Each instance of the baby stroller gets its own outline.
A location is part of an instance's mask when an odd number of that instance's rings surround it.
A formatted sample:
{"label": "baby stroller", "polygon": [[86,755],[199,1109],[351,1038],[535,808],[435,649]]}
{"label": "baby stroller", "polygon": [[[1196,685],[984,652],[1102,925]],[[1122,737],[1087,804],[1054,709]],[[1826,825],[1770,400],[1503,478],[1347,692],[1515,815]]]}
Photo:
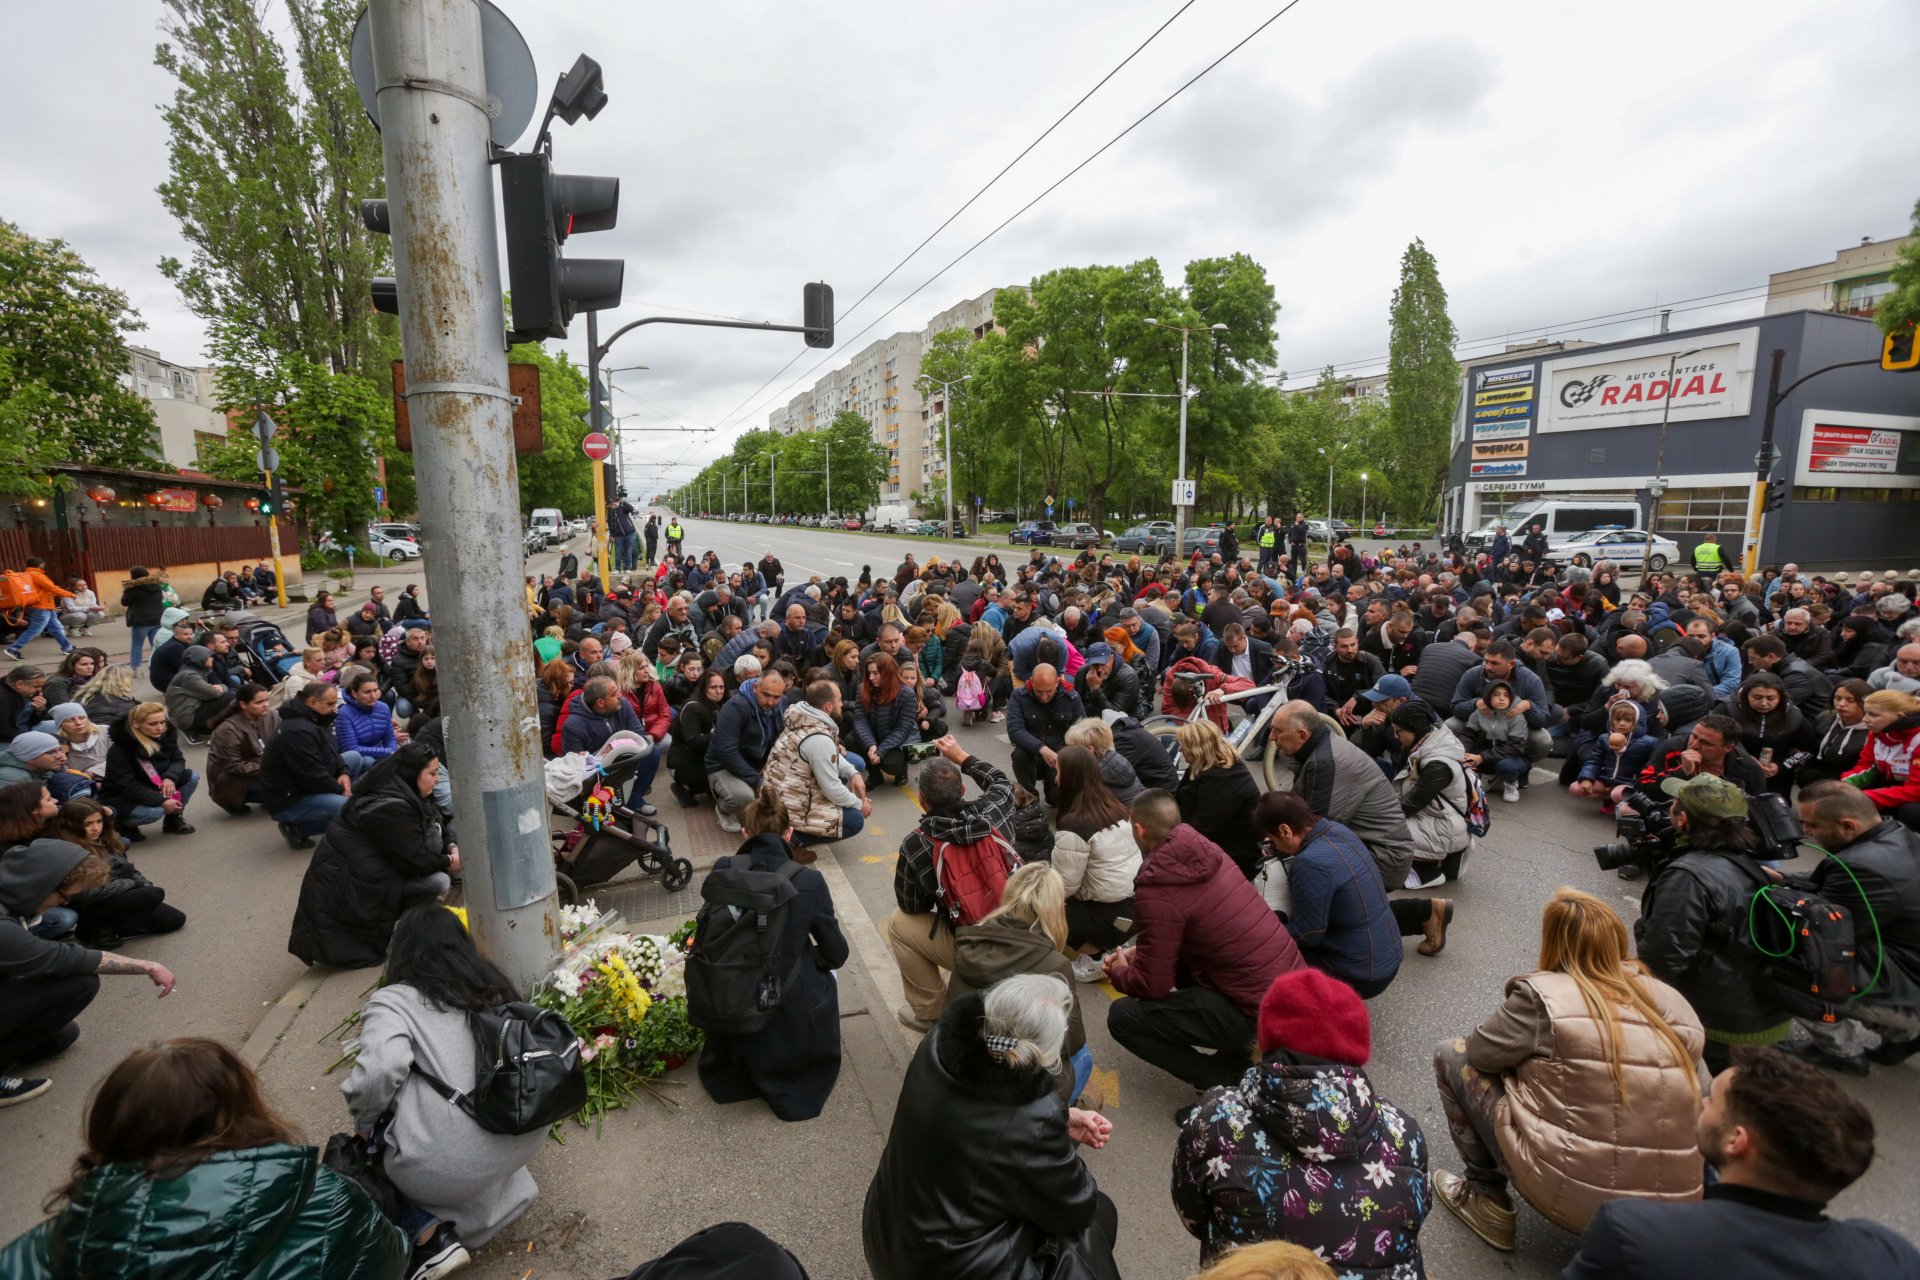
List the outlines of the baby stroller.
{"label": "baby stroller", "polygon": [[268,687],[278,684],[290,670],[302,662],[300,649],[292,645],[278,625],[244,609],[233,609],[225,615],[227,621],[238,627],[241,655],[249,670],[249,678]]}
{"label": "baby stroller", "polygon": [[664,819],[641,815],[623,799],[641,763],[654,744],[629,732],[614,734],[594,765],[583,752],[548,761],[546,779],[547,798],[555,815],[573,824],[554,823],[551,832],[559,896],[564,906],[579,902],[585,890],[607,883],[630,865],[638,865],[645,875],[656,877],[668,892],[678,892],[692,882],[693,868],[689,859],[674,856]]}

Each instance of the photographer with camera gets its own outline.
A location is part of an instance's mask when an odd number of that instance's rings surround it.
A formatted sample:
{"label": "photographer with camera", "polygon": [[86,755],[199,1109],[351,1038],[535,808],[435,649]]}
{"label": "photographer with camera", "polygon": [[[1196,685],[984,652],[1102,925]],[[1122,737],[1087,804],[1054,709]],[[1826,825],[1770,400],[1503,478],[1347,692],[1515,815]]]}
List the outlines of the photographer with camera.
{"label": "photographer with camera", "polygon": [[[1634,788],[1623,795],[1615,816],[1619,832],[1630,844],[1652,850],[1664,833],[1668,792],[1662,789],[1671,780],[1677,785],[1698,776],[1723,777],[1743,793],[1756,794],[1766,790],[1767,779],[1757,762],[1740,747],[1740,726],[1729,716],[1713,712],[1694,722],[1683,737],[1676,735],[1665,739],[1653,754]],[[1646,873],[1645,857],[1616,859],[1601,858],[1601,869],[1617,868],[1621,879],[1637,879]]]}
{"label": "photographer with camera", "polygon": [[[1808,1038],[1782,1046],[1803,1060],[1856,1076],[1868,1075],[1871,1063],[1895,1065],[1920,1052],[1920,836],[1876,808],[1871,798],[1844,782],[1823,781],[1801,791],[1798,815],[1806,837],[1828,855],[1808,878],[1813,890],[1846,911],[1854,925],[1861,992],[1835,1021],[1798,1019]],[[1878,1032],[1878,1046],[1866,1049],[1872,1032]]]}
{"label": "photographer with camera", "polygon": [[[1634,928],[1637,956],[1654,975],[1682,993],[1699,1016],[1708,1036],[1703,1057],[1711,1071],[1725,1070],[1734,1044],[1774,1044],[1791,1031],[1792,1018],[1773,999],[1762,956],[1751,941],[1748,908],[1760,873],[1754,861],[1761,840],[1749,821],[1748,794],[1729,777],[1707,771],[1700,760],[1691,776],[1669,775],[1659,785],[1659,792],[1671,798],[1666,821],[1672,835],[1661,839],[1661,849],[1678,854],[1656,870],[1642,898],[1642,916]],[[1694,729],[1697,738],[1712,720],[1725,718],[1711,715]],[[1642,810],[1652,827],[1657,824],[1657,810]],[[1635,794],[1636,808],[1644,802],[1644,794]]]}

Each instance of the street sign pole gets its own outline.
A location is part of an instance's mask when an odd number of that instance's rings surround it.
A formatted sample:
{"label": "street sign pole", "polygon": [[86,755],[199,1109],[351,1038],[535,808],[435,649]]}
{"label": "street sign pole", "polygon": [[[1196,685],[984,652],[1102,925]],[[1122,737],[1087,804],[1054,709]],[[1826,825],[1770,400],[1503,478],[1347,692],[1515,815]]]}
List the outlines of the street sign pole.
{"label": "street sign pole", "polygon": [[[260,446],[257,457],[265,478],[266,488],[269,495],[274,493],[274,472],[278,469],[280,460],[272,442],[277,430],[277,423],[262,409],[257,414],[253,431]],[[285,609],[287,602],[280,541],[277,525],[279,510],[268,511],[269,543],[276,585],[276,597],[278,606]]]}
{"label": "street sign pole", "polygon": [[612,444],[608,436],[596,429],[583,438],[582,451],[592,464],[597,567],[603,591],[610,585],[608,562],[605,467],[605,459],[611,454]]}
{"label": "street sign pole", "polygon": [[368,16],[395,265],[420,511],[431,551],[425,563],[445,705],[445,736],[456,779],[453,788],[469,925],[476,944],[523,992],[550,967],[560,933],[533,685],[535,665],[524,605],[522,536],[493,190],[481,6],[469,0],[371,0]]}

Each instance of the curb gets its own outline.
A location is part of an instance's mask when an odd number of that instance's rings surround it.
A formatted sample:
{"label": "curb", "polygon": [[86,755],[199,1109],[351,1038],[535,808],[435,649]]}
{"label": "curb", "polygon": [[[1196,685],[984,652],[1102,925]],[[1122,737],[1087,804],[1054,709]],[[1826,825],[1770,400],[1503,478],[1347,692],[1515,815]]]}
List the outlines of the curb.
{"label": "curb", "polygon": [[331,970],[309,968],[280,998],[274,1001],[261,1021],[238,1049],[239,1054],[257,1073],[280,1043],[306,1005],[324,984]]}

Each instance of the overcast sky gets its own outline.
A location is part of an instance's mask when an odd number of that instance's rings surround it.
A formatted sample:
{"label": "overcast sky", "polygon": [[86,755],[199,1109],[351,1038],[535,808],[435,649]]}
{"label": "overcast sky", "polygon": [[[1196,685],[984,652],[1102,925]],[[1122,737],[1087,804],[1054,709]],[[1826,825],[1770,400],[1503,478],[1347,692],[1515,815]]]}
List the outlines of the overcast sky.
{"label": "overcast sky", "polygon": [[[1905,233],[1920,184],[1920,6],[1906,0],[1810,5],[1772,2],[1434,3],[1307,0],[944,276],[902,301],[956,255],[1268,18],[1284,0],[1200,0],[857,312],[852,301],[1180,6],[1178,0],[887,5],[866,0],[630,6],[503,0],[550,84],[584,50],[602,62],[610,103],[597,121],[555,131],[561,170],[622,177],[621,228],[569,242],[575,254],[626,258],[625,306],[605,323],[671,310],[797,323],[802,282],[824,278],[838,291],[842,353],[796,352],[798,337],[657,326],[631,334],[610,362],[651,366],[617,378],[616,410],[634,426],[718,426],[717,434],[633,434],[628,464],[679,463],[678,479],[874,337],[914,328],[957,300],[1058,267],[1155,257],[1172,279],[1192,257],[1246,251],[1265,266],[1278,292],[1280,367],[1297,373],[1382,356],[1399,255],[1416,234],[1435,253],[1462,338],[1537,334],[1542,326],[1765,284],[1767,273],[1826,260],[1841,246]],[[4,213],[36,235],[65,237],[134,302],[150,326],[142,341],[174,360],[199,361],[205,333],[155,267],[186,248],[153,191],[166,175],[165,130],[156,108],[173,86],[152,62],[160,6],[148,0],[12,1],[0,66]],[[1675,327],[1758,311],[1755,301],[1681,312]],[[1614,339],[1652,330],[1640,320],[1582,334]],[[584,323],[568,346],[584,359]]]}

